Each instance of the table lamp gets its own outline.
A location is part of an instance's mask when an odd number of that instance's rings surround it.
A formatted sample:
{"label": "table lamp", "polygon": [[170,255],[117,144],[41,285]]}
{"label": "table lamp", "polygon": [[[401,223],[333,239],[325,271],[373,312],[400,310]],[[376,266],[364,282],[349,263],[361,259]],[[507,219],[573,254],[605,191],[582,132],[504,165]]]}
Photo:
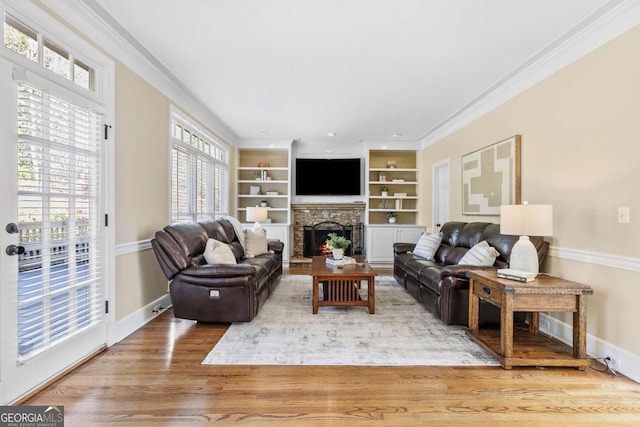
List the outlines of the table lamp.
{"label": "table lamp", "polygon": [[502,205],[500,208],[500,234],[513,235],[521,236],[513,247],[510,256],[510,263],[509,268],[533,273],[537,275],[539,271],[539,264],[538,255],[535,247],[528,236],[548,236],[552,235],[553,223],[553,218],[552,205],[531,205],[526,202],[520,205]]}
{"label": "table lamp", "polygon": [[266,221],[268,216],[268,207],[261,207],[258,206],[254,207],[246,207],[246,222],[255,222],[251,230],[257,230],[261,228],[260,221]]}

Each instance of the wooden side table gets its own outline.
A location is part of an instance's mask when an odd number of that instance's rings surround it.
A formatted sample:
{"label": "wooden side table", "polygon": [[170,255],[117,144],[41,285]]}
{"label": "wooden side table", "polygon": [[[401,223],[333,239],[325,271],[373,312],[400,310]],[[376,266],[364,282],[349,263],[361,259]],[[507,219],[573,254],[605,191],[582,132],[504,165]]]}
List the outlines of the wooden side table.
{"label": "wooden side table", "polygon": [[[506,370],[516,366],[541,366],[574,367],[583,370],[592,363],[586,357],[586,296],[594,293],[591,287],[541,273],[533,282],[524,283],[507,279],[498,278],[495,269],[470,272],[469,313],[469,327],[467,335],[493,355]],[[573,312],[573,345],[570,347],[552,338],[539,334],[539,312]],[[500,330],[479,330],[479,298],[481,298],[500,308],[501,314]],[[513,312],[529,312],[529,328],[514,328]]]}

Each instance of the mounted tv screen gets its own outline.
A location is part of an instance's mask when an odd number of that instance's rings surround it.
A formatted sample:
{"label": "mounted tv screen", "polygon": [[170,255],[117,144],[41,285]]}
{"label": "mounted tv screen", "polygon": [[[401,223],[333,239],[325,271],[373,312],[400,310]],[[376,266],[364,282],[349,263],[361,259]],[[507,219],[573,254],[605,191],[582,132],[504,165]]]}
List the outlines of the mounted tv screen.
{"label": "mounted tv screen", "polygon": [[321,159],[299,158],[296,161],[296,195],[361,195],[361,159],[357,158],[329,159]]}

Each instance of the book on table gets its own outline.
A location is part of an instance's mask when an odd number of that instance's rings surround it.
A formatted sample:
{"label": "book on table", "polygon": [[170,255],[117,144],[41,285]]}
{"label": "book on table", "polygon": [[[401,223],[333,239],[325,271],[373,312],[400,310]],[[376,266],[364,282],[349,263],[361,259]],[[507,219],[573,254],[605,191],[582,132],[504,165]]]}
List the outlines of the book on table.
{"label": "book on table", "polygon": [[352,264],[356,264],[356,260],[354,258],[345,256],[341,259],[336,259],[332,257],[327,257],[326,259],[326,263],[330,265],[340,266]]}
{"label": "book on table", "polygon": [[497,269],[497,277],[504,278],[521,282],[529,282],[534,281],[536,277],[535,273],[520,270],[510,269]]}

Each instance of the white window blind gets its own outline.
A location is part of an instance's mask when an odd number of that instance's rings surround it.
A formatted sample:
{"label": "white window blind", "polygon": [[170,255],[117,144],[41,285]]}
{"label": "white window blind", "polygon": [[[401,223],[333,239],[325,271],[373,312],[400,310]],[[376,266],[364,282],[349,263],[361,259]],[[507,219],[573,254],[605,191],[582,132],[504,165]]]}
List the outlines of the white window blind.
{"label": "white window blind", "polygon": [[19,83],[18,88],[18,183],[19,241],[26,251],[19,257],[18,298],[18,357],[23,359],[38,353],[84,329],[104,322],[104,268],[101,181],[102,142],[101,137],[102,118],[99,114],[73,104],[27,84]]}
{"label": "white window blind", "polygon": [[171,210],[172,222],[212,219],[228,212],[228,199],[226,190],[229,176],[228,151],[210,137],[174,113],[172,119],[171,154]]}

